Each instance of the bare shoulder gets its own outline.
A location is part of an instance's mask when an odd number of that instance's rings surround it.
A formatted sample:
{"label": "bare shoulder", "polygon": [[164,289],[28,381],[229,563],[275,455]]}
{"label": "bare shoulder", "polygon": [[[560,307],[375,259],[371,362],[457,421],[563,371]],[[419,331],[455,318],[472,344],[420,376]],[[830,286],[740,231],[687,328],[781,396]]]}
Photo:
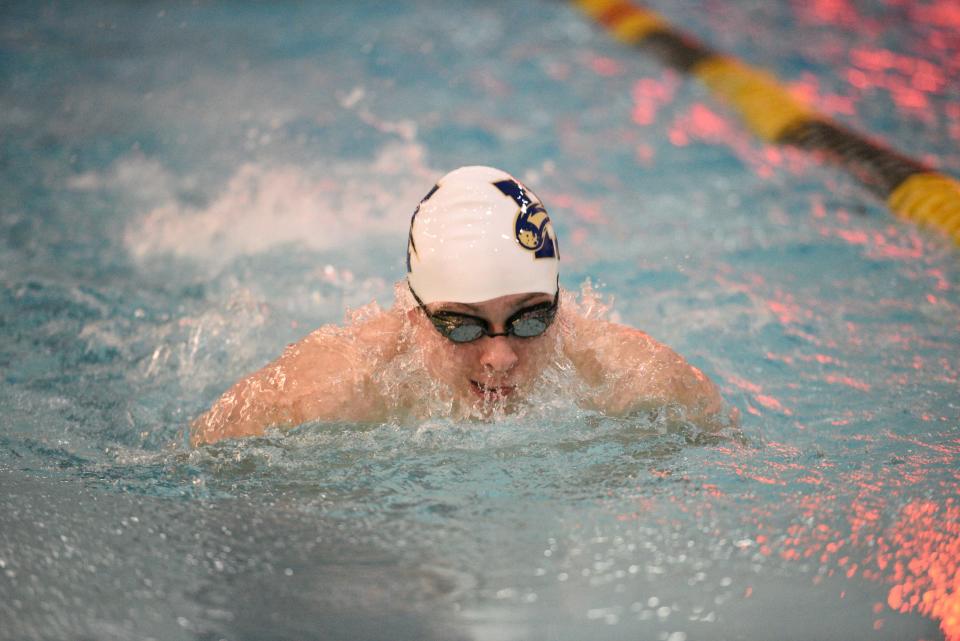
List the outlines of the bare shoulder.
{"label": "bare shoulder", "polygon": [[197,418],[191,426],[191,441],[195,444],[214,442],[221,439],[262,434],[267,427],[289,427],[311,421],[355,421],[376,420],[383,411],[383,404],[371,382],[372,375],[402,349],[403,315],[392,309],[386,311],[374,310],[345,327],[326,325],[287,347],[279,358],[237,382],[204,414]]}
{"label": "bare shoulder", "polygon": [[274,369],[282,372],[285,378],[284,385],[288,398],[295,406],[294,419],[298,422],[327,419],[362,420],[374,417],[376,396],[370,385],[371,376],[397,355],[403,344],[401,339],[403,326],[402,315],[394,310],[385,310],[366,315],[345,326],[326,325],[316,330],[300,341],[289,346],[274,364]]}
{"label": "bare shoulder", "polygon": [[587,318],[574,311],[564,317],[563,349],[566,354],[586,379],[597,382],[620,369],[634,367],[642,362],[676,355],[671,350],[639,329],[605,320]]}
{"label": "bare shoulder", "polygon": [[349,368],[350,372],[361,373],[377,368],[379,364],[394,357],[402,347],[401,337],[404,324],[402,313],[394,309],[369,313],[346,326],[326,325],[319,328],[300,341],[287,347],[279,362],[300,369],[316,368],[336,364]]}
{"label": "bare shoulder", "polygon": [[707,376],[672,349],[639,329],[601,319],[592,319],[573,313],[565,320],[564,351],[590,389],[587,404],[610,414],[625,414],[639,409],[669,406],[682,408],[687,418],[706,427],[716,425],[723,408],[722,399],[715,385]]}

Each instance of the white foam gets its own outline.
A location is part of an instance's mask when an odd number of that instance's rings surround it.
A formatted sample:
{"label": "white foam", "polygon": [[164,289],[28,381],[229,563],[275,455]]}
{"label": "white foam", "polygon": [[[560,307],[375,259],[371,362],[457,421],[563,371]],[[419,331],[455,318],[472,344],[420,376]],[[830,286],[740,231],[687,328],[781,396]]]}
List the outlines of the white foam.
{"label": "white foam", "polygon": [[123,156],[101,172],[93,171],[81,173],[67,179],[67,186],[71,189],[81,191],[90,191],[105,190],[122,197],[135,205],[148,206],[155,203],[167,201],[177,193],[178,187],[188,187],[192,185],[181,183],[157,160],[135,150]]}
{"label": "white foam", "polygon": [[304,166],[288,164],[273,167],[260,163],[242,163],[217,196],[202,207],[180,201],[166,171],[144,161],[142,156],[122,158],[103,175],[83,175],[74,180],[74,188],[144,189],[167,192],[161,203],[133,220],[124,231],[124,242],[129,253],[139,260],[165,254],[195,259],[200,262],[221,265],[238,256],[257,253],[292,243],[320,251],[380,235],[401,238],[405,233],[413,208],[439,173],[426,166],[423,147],[410,141],[386,144],[369,164],[339,162]]}

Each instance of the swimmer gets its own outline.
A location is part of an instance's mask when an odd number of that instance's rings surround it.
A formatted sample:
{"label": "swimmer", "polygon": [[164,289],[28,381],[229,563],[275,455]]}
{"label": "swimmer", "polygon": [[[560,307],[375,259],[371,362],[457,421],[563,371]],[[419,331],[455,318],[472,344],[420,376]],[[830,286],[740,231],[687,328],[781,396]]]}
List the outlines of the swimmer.
{"label": "swimmer", "polygon": [[397,285],[397,301],[389,311],[376,308],[346,326],[323,326],[290,347],[275,361],[237,383],[191,425],[191,443],[196,446],[230,438],[260,435],[270,427],[285,429],[309,422],[382,422],[403,417],[425,418],[440,415],[467,420],[514,412],[537,402],[551,382],[546,372],[561,372],[576,380],[574,402],[584,408],[616,417],[657,410],[707,429],[718,429],[736,420],[736,414],[724,415],[724,404],[714,383],[672,350],[638,329],[591,317],[579,310],[573,296],[560,292],[558,274],[560,253],[556,233],[544,206],[535,194],[507,173],[487,166],[462,167],[441,178],[418,205],[411,220],[408,242],[406,280]]}

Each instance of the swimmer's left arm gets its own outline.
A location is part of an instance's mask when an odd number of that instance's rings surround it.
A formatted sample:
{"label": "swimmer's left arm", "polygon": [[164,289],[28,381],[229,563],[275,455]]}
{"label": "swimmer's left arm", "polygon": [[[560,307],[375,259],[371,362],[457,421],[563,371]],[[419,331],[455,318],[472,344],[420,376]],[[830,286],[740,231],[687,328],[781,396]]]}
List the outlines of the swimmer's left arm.
{"label": "swimmer's left arm", "polygon": [[566,351],[592,389],[587,404],[611,415],[626,415],[640,410],[669,407],[681,409],[683,420],[688,420],[706,429],[717,429],[736,420],[735,416],[724,416],[724,405],[716,385],[703,373],[670,348],[637,329],[604,321],[587,321],[581,319],[579,347]]}

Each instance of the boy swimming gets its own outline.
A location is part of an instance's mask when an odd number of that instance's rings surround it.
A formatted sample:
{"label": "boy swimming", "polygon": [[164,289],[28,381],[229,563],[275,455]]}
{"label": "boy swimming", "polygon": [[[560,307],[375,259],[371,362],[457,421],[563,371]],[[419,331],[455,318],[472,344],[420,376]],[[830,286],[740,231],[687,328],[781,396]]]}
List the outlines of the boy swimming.
{"label": "boy swimming", "polygon": [[616,417],[646,411],[667,411],[669,416],[710,430],[725,425],[722,398],[711,380],[669,348],[636,329],[585,315],[559,287],[559,245],[546,208],[536,195],[509,174],[490,167],[472,166],[457,169],[441,178],[419,203],[411,220],[408,240],[406,281],[397,287],[397,301],[390,310],[375,309],[347,326],[323,326],[288,348],[278,359],[237,383],[191,425],[191,444],[198,445],[230,438],[259,435],[269,428],[288,428],[310,422],[381,422],[402,417],[424,418],[439,415],[468,419],[515,412],[538,402],[560,373],[573,381],[571,403]]}

